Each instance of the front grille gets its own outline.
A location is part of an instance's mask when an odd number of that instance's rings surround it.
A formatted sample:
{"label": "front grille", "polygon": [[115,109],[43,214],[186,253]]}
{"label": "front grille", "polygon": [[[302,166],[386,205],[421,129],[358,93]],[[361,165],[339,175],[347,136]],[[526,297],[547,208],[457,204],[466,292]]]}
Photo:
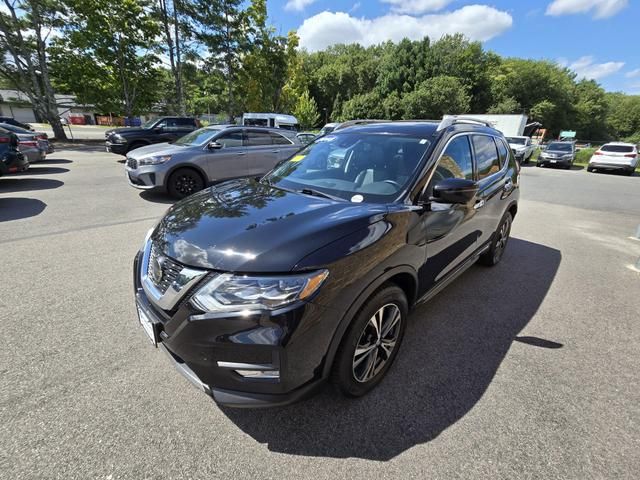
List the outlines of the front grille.
{"label": "front grille", "polygon": [[130,157],[127,157],[126,160],[126,166],[134,170],[138,168],[138,164],[137,160]]}
{"label": "front grille", "polygon": [[[176,280],[182,269],[182,265],[176,262],[170,258],[163,255],[159,252],[155,245],[152,245],[149,258],[149,262],[147,275],[159,291],[164,295],[171,284]],[[154,275],[154,269],[158,269],[158,265],[162,271],[162,276],[160,282],[156,282],[157,275]],[[160,258],[160,264],[157,263]]]}

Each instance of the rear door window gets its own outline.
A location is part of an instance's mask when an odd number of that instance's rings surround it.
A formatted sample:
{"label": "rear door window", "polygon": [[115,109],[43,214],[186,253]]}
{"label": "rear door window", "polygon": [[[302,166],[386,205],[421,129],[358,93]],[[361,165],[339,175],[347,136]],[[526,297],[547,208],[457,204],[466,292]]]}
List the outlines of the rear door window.
{"label": "rear door window", "polygon": [[267,132],[262,132],[249,130],[246,134],[246,146],[252,147],[259,146],[272,145],[271,135]]}
{"label": "rear door window", "polygon": [[501,139],[497,138],[495,139],[498,149],[500,164],[501,169],[508,162],[508,158],[509,152],[505,144]]}
{"label": "rear door window", "polygon": [[478,179],[481,180],[497,172],[501,169],[500,162],[496,145],[492,137],[487,135],[472,135],[472,141],[476,160],[478,175]]}

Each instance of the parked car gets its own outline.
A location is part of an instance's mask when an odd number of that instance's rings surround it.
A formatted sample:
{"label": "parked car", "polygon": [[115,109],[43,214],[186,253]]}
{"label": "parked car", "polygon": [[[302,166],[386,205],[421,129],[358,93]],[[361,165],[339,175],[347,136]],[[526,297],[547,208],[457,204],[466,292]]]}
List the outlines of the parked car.
{"label": "parked car", "polygon": [[[39,143],[37,136],[32,131],[27,134],[11,132],[15,134],[18,140],[18,148],[27,159],[30,164],[43,160],[46,156],[46,148]],[[10,130],[0,127],[0,132],[10,132]]]}
{"label": "parked car", "polygon": [[296,136],[300,142],[300,143],[305,145],[311,143],[317,136],[317,134],[310,132],[301,132],[296,135]]}
{"label": "parked car", "polygon": [[29,168],[29,164],[28,160],[18,149],[18,137],[12,132],[0,128],[0,176],[4,175],[8,173],[13,173],[25,171]]}
{"label": "parked car", "polygon": [[510,137],[506,137],[506,139],[515,156],[517,161],[521,164],[528,164],[535,150],[535,146],[531,143],[531,138],[524,136],[514,136]]}
{"label": "parked car", "polygon": [[[468,119],[450,117],[442,122],[395,122],[357,126],[321,137],[260,179],[240,179],[219,184],[175,204],[148,235],[134,262],[134,287],[139,320],[154,345],[162,347],[185,376],[222,405],[248,407],[283,405],[301,398],[329,378],[348,396],[363,396],[382,380],[399,352],[412,307],[432,297],[476,261],[491,266],[501,261],[518,207],[519,189],[518,166],[503,135],[486,124]],[[333,151],[347,149],[339,166],[327,161]],[[466,295],[466,302],[484,302],[480,295]]]}
{"label": "parked car", "polygon": [[156,119],[150,120],[140,127],[127,127],[112,129],[105,132],[105,140],[106,151],[117,154],[124,155],[134,149],[153,144],[160,143],[172,142],[185,135],[199,128],[199,121],[193,117],[161,117]]}
{"label": "parked car", "polygon": [[612,142],[604,145],[595,151],[589,162],[587,169],[590,172],[597,170],[622,170],[632,176],[638,164],[638,150],[636,145],[630,143],[616,142]]}
{"label": "parked car", "polygon": [[0,123],[4,123],[16,126],[27,130],[32,131],[33,129],[30,124],[25,123],[15,120],[15,118],[6,116],[0,116]]}
{"label": "parked car", "polygon": [[561,166],[566,169],[570,169],[575,159],[576,150],[575,149],[575,143],[571,141],[555,141],[548,144],[546,148],[540,152],[537,161],[537,166],[542,167],[551,165],[556,166]]}
{"label": "parked car", "polygon": [[45,154],[49,154],[54,152],[54,148],[53,144],[49,141],[48,136],[45,132],[38,132],[32,131],[19,127],[10,124],[0,123],[0,127],[13,132],[18,135],[22,135],[35,136],[41,150],[45,151]]}
{"label": "parked car", "polygon": [[320,136],[323,135],[330,133],[337,127],[341,124],[339,123],[326,123],[322,128],[319,133]]}
{"label": "parked car", "polygon": [[167,191],[174,198],[182,198],[205,188],[209,183],[231,178],[263,175],[281,161],[287,158],[302,147],[293,132],[280,129],[256,128],[246,128],[228,125],[224,126],[217,125],[203,128],[188,134],[172,144],[159,144],[140,148],[128,154],[125,166],[130,184],[138,189]]}

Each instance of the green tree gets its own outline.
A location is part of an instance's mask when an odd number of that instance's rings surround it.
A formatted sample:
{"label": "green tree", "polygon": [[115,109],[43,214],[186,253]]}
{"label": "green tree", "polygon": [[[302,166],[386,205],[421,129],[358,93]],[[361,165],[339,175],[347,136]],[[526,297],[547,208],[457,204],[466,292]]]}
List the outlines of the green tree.
{"label": "green tree", "polygon": [[309,94],[308,90],[305,90],[299,98],[293,113],[296,117],[303,128],[307,129],[315,127],[318,123],[320,119],[320,116],[316,102]]}
{"label": "green tree", "polygon": [[340,116],[339,115],[338,120],[343,121],[358,119],[382,119],[385,115],[381,96],[375,91],[372,92],[360,94],[354,96],[342,104]]}
{"label": "green tree", "polygon": [[424,81],[419,85],[417,89],[404,95],[402,101],[405,119],[438,119],[447,114],[461,114],[469,111],[471,98],[462,82],[455,77],[441,75]]}
{"label": "green tree", "polygon": [[583,79],[576,84],[575,91],[576,98],[575,107],[575,116],[574,127],[577,131],[578,138],[589,140],[604,140],[608,139],[607,117],[608,111],[608,104],[606,98],[605,91],[593,80],[589,80]]}
{"label": "green tree", "polygon": [[637,142],[640,141],[640,95],[626,95],[619,92],[605,94],[608,105],[608,111],[607,122],[609,130],[614,137],[618,139],[624,139]]}
{"label": "green tree", "polygon": [[52,31],[63,23],[62,6],[57,0],[3,0],[4,10],[0,10],[0,75],[15,88],[25,93],[30,100],[38,117],[49,122],[57,139],[67,139],[59,117],[58,107],[49,70],[49,62],[50,50],[48,40]]}
{"label": "green tree", "polygon": [[520,105],[517,100],[512,97],[505,97],[499,101],[488,108],[487,113],[492,114],[510,114],[521,113],[522,109]]}
{"label": "green tree", "polygon": [[123,0],[116,2],[109,0],[65,0],[69,14],[61,37],[55,41],[52,47],[52,68],[55,72],[58,87],[67,93],[73,93],[81,102],[95,105],[99,111],[121,113],[128,117],[147,112],[159,98],[160,92],[156,85],[159,79],[159,72],[156,66],[158,60],[152,51],[155,47],[155,40],[160,33],[159,25],[151,13],[151,4],[149,0]]}

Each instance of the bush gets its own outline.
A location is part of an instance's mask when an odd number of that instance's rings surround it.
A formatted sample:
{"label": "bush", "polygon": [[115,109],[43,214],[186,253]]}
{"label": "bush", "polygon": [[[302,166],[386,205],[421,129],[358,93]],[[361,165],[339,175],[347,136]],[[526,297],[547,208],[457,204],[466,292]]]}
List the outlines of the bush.
{"label": "bush", "polygon": [[588,164],[590,159],[593,154],[597,149],[595,148],[584,148],[577,152],[576,155],[575,163],[580,164]]}

